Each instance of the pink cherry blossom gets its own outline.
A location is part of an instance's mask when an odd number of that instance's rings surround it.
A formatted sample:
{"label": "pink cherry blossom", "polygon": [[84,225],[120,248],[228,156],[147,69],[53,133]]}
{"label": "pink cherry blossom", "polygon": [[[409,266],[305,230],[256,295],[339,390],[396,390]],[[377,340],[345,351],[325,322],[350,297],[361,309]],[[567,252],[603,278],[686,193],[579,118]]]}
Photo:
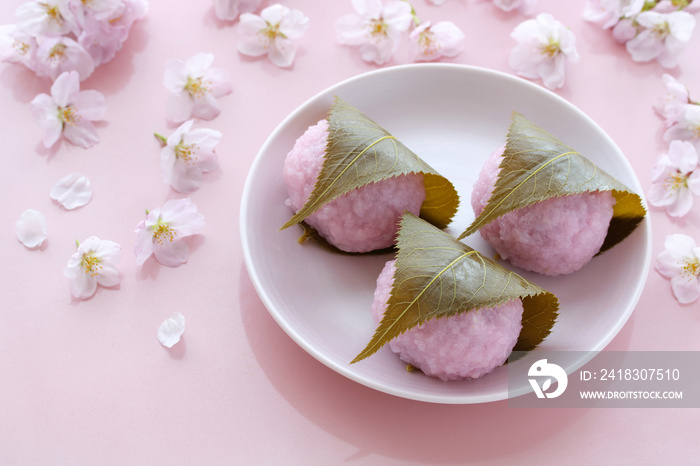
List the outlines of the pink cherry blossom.
{"label": "pink cherry blossom", "polygon": [[693,204],[693,195],[700,195],[700,170],[698,166],[698,154],[693,145],[686,141],[675,140],[670,143],[668,153],[661,155],[652,169],[652,185],[649,192],[649,201],[652,206],[665,207],[668,214],[674,217],[682,217],[689,212]]}
{"label": "pink cherry blossom", "polygon": [[700,150],[700,105],[696,104],[686,104],[681,106],[677,114],[677,119],[676,123],[669,127],[664,134],[664,139],[667,141],[677,140],[689,141],[695,145],[696,150]]}
{"label": "pink cherry blossom", "polygon": [[512,11],[517,9],[521,13],[527,15],[531,14],[536,6],[537,0],[493,0],[494,5],[500,9],[507,12]]}
{"label": "pink cherry blossom", "polygon": [[33,36],[60,36],[72,32],[76,26],[74,17],[70,7],[70,0],[30,0],[20,4],[15,13],[17,24],[20,29]]}
{"label": "pink cherry blossom", "polygon": [[637,35],[626,43],[626,47],[633,60],[639,62],[645,62],[657,60],[659,64],[665,68],[674,68],[677,64],[677,57],[683,50],[691,38],[696,22],[694,16],[684,11],[675,11],[671,13],[661,13],[654,11],[645,11],[635,17],[635,21],[641,29]]}
{"label": "pink cherry blossom", "polygon": [[44,132],[43,137],[44,146],[48,148],[54,145],[62,135],[73,144],[87,149],[100,141],[92,121],[101,120],[106,112],[105,100],[102,94],[94,90],[80,91],[80,83],[77,71],[62,73],[51,86],[51,95],[40,94],[33,99],[31,106],[35,121],[41,126]]}
{"label": "pink cherry blossom", "polygon": [[2,25],[0,28],[0,60],[7,62],[21,64],[34,71],[38,45],[35,37],[28,34],[15,25]]}
{"label": "pink cherry blossom", "polygon": [[238,45],[238,51],[245,55],[257,57],[267,55],[271,62],[279,67],[288,67],[292,65],[296,54],[296,46],[292,39],[296,39],[302,36],[308,28],[309,20],[300,10],[292,10],[280,4],[276,4],[262,10],[260,16],[250,13],[245,13],[240,16],[239,33],[245,37]]}
{"label": "pink cherry blossom", "polygon": [[664,244],[665,250],[658,255],[655,268],[661,275],[671,280],[671,285],[675,298],[682,304],[694,303],[700,296],[700,249],[693,238],[683,234],[674,234],[666,237]]}
{"label": "pink cherry blossom", "polygon": [[84,80],[92,74],[95,68],[95,64],[89,53],[77,42],[69,37],[57,37],[45,38],[39,46],[36,55],[35,70],[38,75],[44,75],[50,77],[53,81],[62,73],[70,71],[76,71],[81,81]]}
{"label": "pink cherry blossom", "polygon": [[211,68],[214,58],[213,53],[198,53],[184,62],[178,59],[171,59],[165,64],[164,85],[171,93],[167,105],[167,115],[173,121],[179,123],[186,121],[192,117],[211,120],[220,114],[220,108],[216,98],[230,94],[232,90],[230,77],[227,71],[216,68]]}
{"label": "pink cherry blossom", "polygon": [[169,200],[161,207],[148,212],[146,218],[139,223],[136,228],[137,237],[134,249],[137,264],[142,265],[152,254],[162,264],[169,267],[177,267],[187,262],[190,250],[183,238],[196,233],[204,227],[204,217],[198,213],[196,205],[188,198]]}
{"label": "pink cherry blossom", "polygon": [[385,6],[380,0],[352,0],[356,12],[344,16],[337,20],[335,24],[338,42],[344,45],[359,47],[362,58],[366,61],[381,65],[390,61],[400,45],[402,33],[408,30],[413,20],[411,12],[411,6],[408,2],[396,0],[389,1]]}
{"label": "pink cherry blossom", "polygon": [[121,282],[121,276],[116,266],[121,257],[121,247],[115,242],[101,239],[95,236],[91,236],[78,245],[78,249],[70,258],[67,265],[63,270],[63,274],[69,278],[71,293],[75,298],[86,299],[94,295],[98,284],[104,287],[115,287]]}
{"label": "pink cherry blossom", "polygon": [[167,138],[166,143],[161,152],[161,170],[164,181],[178,191],[184,193],[189,193],[198,189],[201,185],[203,173],[210,172],[218,167],[218,157],[215,151],[216,145],[220,142],[222,135],[219,131],[203,128],[192,129],[194,121],[190,120],[184,123],[171,135]]}
{"label": "pink cherry blossom", "polygon": [[686,105],[690,103],[689,93],[687,88],[672,76],[668,74],[662,74],[663,82],[666,88],[666,93],[664,98],[658,100],[654,105],[655,110],[664,118],[666,127],[670,127],[677,123]]}
{"label": "pink cherry blossom", "polygon": [[438,22],[434,26],[428,21],[422,23],[413,30],[409,36],[409,54],[412,61],[430,61],[437,60],[444,56],[447,57],[454,57],[461,53],[464,48],[465,42],[465,37],[463,33],[454,23],[447,21]]}
{"label": "pink cherry blossom", "polygon": [[262,3],[262,0],[214,0],[214,8],[216,16],[223,21],[233,21],[239,17],[239,15],[246,13],[251,13],[257,10]]}
{"label": "pink cherry blossom", "polygon": [[562,87],[565,81],[566,62],[576,62],[579,58],[575,42],[575,37],[571,30],[555,19],[550,14],[542,13],[535,18],[524,21],[517,26],[510,35],[517,41],[516,47],[512,50],[509,61],[511,68],[519,75],[529,79],[541,78],[545,86],[550,89],[554,89]]}
{"label": "pink cherry blossom", "polygon": [[601,23],[604,29],[608,29],[613,27],[623,19],[630,19],[641,13],[645,4],[645,0],[587,0],[584,10],[583,16],[586,21],[597,23]]}

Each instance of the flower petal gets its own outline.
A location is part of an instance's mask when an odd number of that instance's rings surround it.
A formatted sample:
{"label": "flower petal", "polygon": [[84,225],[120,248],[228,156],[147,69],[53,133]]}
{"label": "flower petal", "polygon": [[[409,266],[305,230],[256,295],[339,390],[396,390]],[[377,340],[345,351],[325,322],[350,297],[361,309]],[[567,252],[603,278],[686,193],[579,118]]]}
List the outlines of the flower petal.
{"label": "flower petal", "polygon": [[63,133],[65,138],[69,140],[72,143],[83,148],[90,148],[99,142],[99,138],[96,130],[93,124],[88,120],[80,120],[77,124],[65,124]]}
{"label": "flower petal", "polygon": [[84,206],[91,200],[92,192],[91,183],[87,177],[78,173],[73,173],[64,177],[52,187],[49,194],[51,198],[55,200],[65,208],[71,210]]}
{"label": "flower petal", "polygon": [[87,90],[78,93],[74,96],[73,103],[80,117],[89,120],[99,120],[103,119],[107,108],[105,98],[99,91],[93,90]]}
{"label": "flower petal", "polygon": [[163,265],[169,267],[177,267],[187,262],[190,250],[186,243],[181,239],[176,239],[171,242],[163,244],[156,242],[152,245],[153,253],[158,261]]}
{"label": "flower petal", "polygon": [[167,319],[159,326],[157,334],[159,342],[165,347],[170,348],[180,341],[182,335],[185,329],[185,318],[181,313],[177,312]]}
{"label": "flower petal", "polygon": [[671,279],[671,284],[674,295],[681,304],[688,304],[700,299],[700,282],[697,278],[693,279],[689,279],[683,276],[676,276]]}
{"label": "flower petal", "polygon": [[190,98],[189,94],[185,92],[179,92],[181,93],[169,95],[166,105],[166,113],[169,119],[170,119],[174,122],[179,123],[189,119],[192,115],[192,111],[194,106],[194,102],[192,98]]}
{"label": "flower petal", "polygon": [[16,223],[16,233],[19,240],[26,248],[34,248],[38,247],[43,243],[47,236],[45,219],[42,213],[32,209],[28,209],[21,214],[20,218]]}

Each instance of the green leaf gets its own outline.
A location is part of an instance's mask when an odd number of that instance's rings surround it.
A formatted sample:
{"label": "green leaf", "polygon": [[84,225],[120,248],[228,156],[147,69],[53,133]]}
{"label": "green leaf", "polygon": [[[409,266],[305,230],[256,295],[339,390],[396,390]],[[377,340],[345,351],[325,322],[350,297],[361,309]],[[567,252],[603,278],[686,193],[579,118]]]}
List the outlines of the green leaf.
{"label": "green leaf", "polygon": [[430,319],[447,317],[480,308],[497,306],[517,298],[522,298],[524,308],[522,328],[515,350],[528,351],[535,348],[549,334],[558,314],[558,299],[554,295],[510,271],[430,224],[407,212],[402,218],[397,243],[398,249],[394,279],[385,314],[369,344],[351,363],[357,362],[371,355],[387,342],[408,330]]}
{"label": "green leaf", "polygon": [[361,112],[337,97],[328,117],[329,133],[324,162],[313,190],[305,205],[281,228],[284,229],[302,221],[325,204],[354,189],[403,174],[414,173],[423,173],[426,198],[422,205],[420,216],[440,228],[445,228],[451,221],[458,208],[459,200],[456,190],[452,183],[438,173],[392,135]]}
{"label": "green leaf", "polygon": [[607,250],[626,238],[638,225],[646,214],[639,195],[632,192],[623,184],[602,170],[582,155],[527,119],[516,111],[513,116],[502,161],[500,165],[500,172],[490,199],[482,212],[458,238],[462,240],[493,220],[510,212],[551,198],[597,191],[611,191],[616,201],[608,233],[600,252]]}

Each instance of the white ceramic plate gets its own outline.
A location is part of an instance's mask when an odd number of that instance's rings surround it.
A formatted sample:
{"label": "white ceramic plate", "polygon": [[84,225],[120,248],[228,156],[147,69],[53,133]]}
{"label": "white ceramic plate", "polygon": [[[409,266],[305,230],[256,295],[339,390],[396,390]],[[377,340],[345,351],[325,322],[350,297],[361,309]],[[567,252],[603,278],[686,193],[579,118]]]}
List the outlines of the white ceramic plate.
{"label": "white ceramic plate", "polygon": [[[643,191],[631,167],[614,142],[588,117],[562,98],[534,84],[500,72],[460,65],[428,64],[386,68],[346,80],[313,97],[284,120],[263,145],[247,178],[241,205],[241,238],[246,265],[254,286],[271,315],[293,340],[324,364],[348,378],[375,389],[401,397],[429,402],[463,404],[500,400],[508,397],[507,367],[501,367],[481,379],[447,383],[405,369],[405,365],[386,345],[376,354],[354,365],[348,364],[368,342],[375,329],[369,312],[377,277],[390,255],[351,256],[331,253],[311,242],[297,244],[300,227],[278,230],[293,214],[285,204],[287,196],[282,174],[285,156],[305,129],[325,117],[336,94],[368,115],[454,183],[461,198],[461,206],[448,232],[456,237],[474,218],[470,205],[471,187],[490,152],[504,143],[512,112],[517,111],[572,146],[640,195]],[[631,236],[571,276],[545,277],[513,269],[559,296],[560,318],[539,350],[601,351],[624,325],[636,305],[645,283],[650,257],[650,226],[647,218]],[[493,252],[477,233],[464,242],[490,256]],[[511,395],[532,391],[526,379],[521,387],[511,387]],[[570,373],[587,361],[578,359],[564,368]]]}

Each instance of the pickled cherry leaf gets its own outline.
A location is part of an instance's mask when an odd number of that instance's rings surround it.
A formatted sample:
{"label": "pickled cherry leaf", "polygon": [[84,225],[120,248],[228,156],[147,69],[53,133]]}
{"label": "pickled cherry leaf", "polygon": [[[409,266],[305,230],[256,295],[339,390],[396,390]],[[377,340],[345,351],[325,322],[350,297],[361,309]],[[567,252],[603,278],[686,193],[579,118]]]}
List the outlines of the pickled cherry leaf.
{"label": "pickled cherry leaf", "polygon": [[281,227],[284,229],[302,221],[325,204],[354,189],[403,174],[423,173],[426,198],[421,207],[420,216],[440,228],[445,228],[451,221],[458,208],[459,200],[456,190],[450,181],[443,177],[387,131],[364,114],[337,97],[327,118],[329,125],[329,135],[322,167],[313,190],[304,206],[289,220]]}
{"label": "pickled cherry leaf", "polygon": [[406,331],[431,319],[447,317],[485,307],[498,306],[517,298],[522,299],[524,311],[522,321],[523,326],[514,350],[519,351],[531,351],[546,338],[555,322],[558,314],[558,300],[555,295],[510,271],[425,221],[407,212],[401,220],[397,243],[396,271],[385,313],[368,345],[351,363],[357,362],[371,355],[387,342]]}
{"label": "pickled cherry leaf", "polygon": [[610,191],[616,200],[613,210],[613,215],[606,238],[600,250],[602,252],[614,246],[628,236],[636,228],[646,215],[640,196],[632,192],[623,184],[599,168],[591,161],[515,111],[513,116],[499,173],[493,192],[483,211],[459,237],[460,240],[472,234],[493,220],[510,212],[551,198],[597,191]]}

